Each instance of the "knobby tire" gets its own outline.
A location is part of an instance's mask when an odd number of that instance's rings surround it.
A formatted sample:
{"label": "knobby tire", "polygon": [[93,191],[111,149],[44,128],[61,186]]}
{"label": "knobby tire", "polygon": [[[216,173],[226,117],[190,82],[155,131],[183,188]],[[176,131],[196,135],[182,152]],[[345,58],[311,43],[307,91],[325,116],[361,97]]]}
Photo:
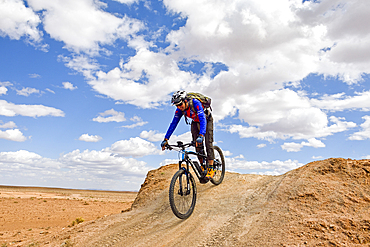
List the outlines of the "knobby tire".
{"label": "knobby tire", "polygon": [[[175,173],[172,179],[170,184],[169,195],[169,200],[171,208],[173,212],[178,218],[183,219],[187,219],[192,213],[195,207],[196,201],[196,193],[197,195],[196,185],[195,181],[192,175],[188,173],[190,189],[188,192],[191,192],[186,196],[187,188],[187,178],[185,170],[181,169]],[[182,191],[180,191],[180,179],[182,182]]]}
{"label": "knobby tire", "polygon": [[218,146],[214,146],[215,160],[214,165],[215,173],[214,177],[209,180],[215,185],[218,185],[223,181],[225,173],[225,162],[224,157],[222,151]]}

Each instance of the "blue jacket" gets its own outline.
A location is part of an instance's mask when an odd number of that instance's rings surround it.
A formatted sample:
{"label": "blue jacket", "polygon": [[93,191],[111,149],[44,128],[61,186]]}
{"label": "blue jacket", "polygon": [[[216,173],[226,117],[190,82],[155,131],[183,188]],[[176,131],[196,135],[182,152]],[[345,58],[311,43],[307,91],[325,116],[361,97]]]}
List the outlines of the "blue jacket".
{"label": "blue jacket", "polygon": [[205,136],[206,130],[207,121],[206,118],[202,104],[199,100],[195,99],[191,99],[193,100],[193,105],[196,112],[193,112],[190,105],[188,109],[183,112],[177,108],[173,119],[169,127],[165,136],[166,139],[169,139],[172,134],[176,128],[182,116],[185,115],[189,118],[190,118],[194,121],[200,123],[200,127],[199,136],[200,134],[204,136]]}

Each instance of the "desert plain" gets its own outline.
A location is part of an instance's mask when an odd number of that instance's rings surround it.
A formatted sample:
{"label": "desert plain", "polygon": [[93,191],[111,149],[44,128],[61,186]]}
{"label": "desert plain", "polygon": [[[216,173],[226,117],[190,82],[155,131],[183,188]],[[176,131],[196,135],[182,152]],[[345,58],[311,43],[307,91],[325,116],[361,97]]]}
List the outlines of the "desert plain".
{"label": "desert plain", "polygon": [[41,246],[40,239],[44,238],[48,235],[54,235],[66,229],[71,228],[82,222],[88,222],[114,214],[118,214],[127,211],[131,206],[138,192],[124,192],[108,191],[67,189],[53,188],[31,187],[0,186],[0,246]]}

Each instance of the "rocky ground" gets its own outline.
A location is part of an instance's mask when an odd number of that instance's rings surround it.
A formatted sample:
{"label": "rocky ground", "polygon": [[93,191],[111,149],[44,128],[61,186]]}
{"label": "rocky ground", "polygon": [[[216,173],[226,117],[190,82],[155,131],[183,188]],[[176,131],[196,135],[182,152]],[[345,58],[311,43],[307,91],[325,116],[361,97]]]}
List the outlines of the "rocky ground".
{"label": "rocky ground", "polygon": [[[168,187],[172,176],[177,169],[176,165],[165,166],[149,172],[134,202],[130,211],[112,214],[103,218],[93,219],[71,227],[65,227],[58,232],[47,234],[38,233],[37,246],[235,246],[370,246],[370,160],[351,160],[337,158],[313,162],[280,176],[269,176],[227,173],[222,184],[215,186],[210,183],[197,185],[198,191],[196,207],[191,217],[186,220],[180,220],[173,215],[168,202]],[[29,242],[24,241],[12,245],[31,246]]]}

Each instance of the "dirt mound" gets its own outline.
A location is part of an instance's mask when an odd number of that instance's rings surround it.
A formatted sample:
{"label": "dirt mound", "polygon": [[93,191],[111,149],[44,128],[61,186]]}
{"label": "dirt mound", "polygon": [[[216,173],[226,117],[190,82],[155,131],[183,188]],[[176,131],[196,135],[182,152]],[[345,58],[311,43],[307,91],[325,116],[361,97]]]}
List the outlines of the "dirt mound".
{"label": "dirt mound", "polygon": [[144,182],[141,186],[141,188],[134,202],[131,207],[132,209],[144,206],[145,205],[153,200],[159,196],[157,195],[167,189],[170,183],[172,176],[176,172],[178,168],[178,164],[172,164],[170,165],[166,165],[154,170],[149,171],[146,178]]}
{"label": "dirt mound", "polygon": [[[267,236],[282,240],[286,243],[295,244],[299,243],[311,245],[334,246],[352,246],[370,244],[370,164],[369,160],[349,160],[339,158],[314,162],[285,174],[280,184],[270,196],[265,209],[269,211],[269,216],[256,228],[265,227],[267,220],[275,222],[276,231],[273,235],[268,233],[271,228],[267,227],[265,234],[259,234],[260,237]],[[284,234],[282,238],[279,234]]]}
{"label": "dirt mound", "polygon": [[328,159],[311,163],[280,176],[269,176],[227,173],[222,184],[215,186],[210,183],[204,184],[197,183],[198,194],[196,207],[191,217],[186,220],[180,220],[173,215],[168,202],[168,188],[171,178],[177,169],[177,165],[169,165],[149,172],[134,203],[131,211],[97,220],[92,224],[81,225],[64,233],[54,240],[49,240],[47,246],[60,246],[65,235],[73,246],[370,246],[370,164],[369,160]]}

